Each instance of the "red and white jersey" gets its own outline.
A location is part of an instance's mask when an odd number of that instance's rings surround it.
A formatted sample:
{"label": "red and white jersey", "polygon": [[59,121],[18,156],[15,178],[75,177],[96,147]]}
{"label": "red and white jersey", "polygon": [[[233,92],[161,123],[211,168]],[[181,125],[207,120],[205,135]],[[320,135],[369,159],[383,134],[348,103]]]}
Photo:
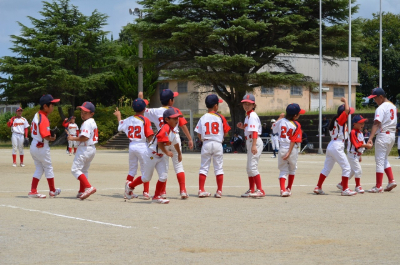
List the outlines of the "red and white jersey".
{"label": "red and white jersey", "polygon": [[[182,114],[180,110],[177,108],[169,106],[165,107],[153,108],[147,108],[144,113],[144,116],[150,120],[156,127],[158,132],[163,125],[164,125],[163,114],[168,108],[172,108],[177,110],[180,114]],[[184,117],[180,117],[177,125],[174,129],[174,130],[177,134],[179,131],[179,126],[182,126],[187,124],[187,122],[185,118]]]}
{"label": "red and white jersey", "polygon": [[225,117],[220,114],[214,112],[210,112],[203,115],[200,119],[194,131],[201,134],[201,139],[205,140],[209,140],[216,141],[222,143],[224,139],[224,135],[231,129],[226,120]]}
{"label": "red and white jersey", "polygon": [[247,112],[247,114],[244,123],[244,128],[245,126],[244,133],[246,139],[251,138],[254,131],[258,133],[258,135],[261,135],[262,131],[261,121],[260,120],[258,115],[252,110],[252,111]]}
{"label": "red and white jersey", "polygon": [[151,128],[151,123],[149,119],[141,115],[135,115],[127,118],[119,122],[118,131],[122,131],[126,134],[130,141],[137,142],[146,143],[147,137],[148,137],[154,134]]}
{"label": "red and white jersey", "polygon": [[78,125],[75,123],[69,123],[67,128],[66,129],[68,130],[68,134],[74,136],[78,135],[77,134],[77,132],[79,129]]}
{"label": "red and white jersey", "polygon": [[165,154],[158,147],[158,142],[162,143],[166,146],[174,145],[178,143],[177,137],[179,137],[179,134],[177,134],[172,130],[168,124],[164,124],[161,128],[157,133],[151,142],[148,146],[149,149],[154,152],[158,154]]}
{"label": "red and white jersey", "polygon": [[302,142],[302,132],[300,123],[296,121],[291,121],[285,118],[282,118],[273,124],[272,129],[273,127],[273,132],[274,134],[278,134],[279,146],[283,148],[289,148],[291,142],[300,143]]}
{"label": "red and white jersey", "polygon": [[344,110],[339,117],[334,121],[334,126],[332,130],[330,131],[329,131],[331,138],[331,140],[346,140],[348,137],[348,130],[347,125],[348,115]]}
{"label": "red and white jersey", "polygon": [[83,146],[92,145],[96,144],[98,141],[98,130],[97,125],[94,119],[92,118],[88,118],[90,119],[86,120],[82,123],[79,137],[84,136],[88,138],[88,140],[84,142],[79,142],[79,146]]}
{"label": "red and white jersey", "polygon": [[381,122],[379,129],[378,128],[377,133],[385,132],[389,131],[395,133],[396,129],[397,119],[397,109],[395,105],[391,102],[383,102],[376,110],[374,120]]}
{"label": "red and white jersey", "polygon": [[29,127],[29,123],[28,122],[25,118],[21,117],[22,118],[12,117],[11,119],[11,123],[7,123],[8,126],[11,127],[11,131],[14,133],[23,134],[25,133],[25,129]]}
{"label": "red and white jersey", "polygon": [[362,132],[358,130],[352,129],[351,133],[350,131],[350,136],[348,140],[348,142],[347,151],[353,153],[363,153],[365,149],[364,147],[361,147],[364,143],[365,145],[364,136]]}
{"label": "red and white jersey", "polygon": [[51,135],[50,130],[50,123],[47,117],[47,113],[43,112],[44,111],[39,111],[39,112],[35,114],[31,124],[31,137],[36,140],[40,142],[48,143],[48,141],[44,139],[46,137]]}

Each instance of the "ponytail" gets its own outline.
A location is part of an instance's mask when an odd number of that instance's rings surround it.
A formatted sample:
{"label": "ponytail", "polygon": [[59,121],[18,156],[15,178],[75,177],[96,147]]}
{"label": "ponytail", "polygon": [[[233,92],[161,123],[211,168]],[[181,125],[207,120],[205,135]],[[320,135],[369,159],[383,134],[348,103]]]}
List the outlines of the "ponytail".
{"label": "ponytail", "polygon": [[329,126],[329,131],[332,131],[334,126],[335,122],[337,119],[339,115],[335,115],[331,120]]}

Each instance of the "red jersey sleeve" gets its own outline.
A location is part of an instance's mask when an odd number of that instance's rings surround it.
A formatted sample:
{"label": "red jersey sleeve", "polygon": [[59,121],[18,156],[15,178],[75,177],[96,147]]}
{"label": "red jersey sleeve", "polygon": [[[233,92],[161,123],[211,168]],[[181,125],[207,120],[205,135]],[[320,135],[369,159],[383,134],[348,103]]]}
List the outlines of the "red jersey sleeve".
{"label": "red jersey sleeve", "polygon": [[64,120],[62,124],[63,127],[67,128],[69,126],[69,122]]}
{"label": "red jersey sleeve", "polygon": [[289,137],[289,138],[291,142],[300,143],[302,142],[302,133],[301,126],[297,121],[293,122],[296,124],[297,128],[295,132],[290,136]]}
{"label": "red jersey sleeve", "polygon": [[45,115],[41,114],[41,120],[39,126],[40,134],[42,138],[44,138],[51,135],[50,130],[50,124],[48,119]]}
{"label": "red jersey sleeve", "polygon": [[348,118],[348,115],[344,110],[341,115],[336,119],[339,125],[342,126],[346,123]]}
{"label": "red jersey sleeve", "polygon": [[[179,122],[179,127],[186,125],[188,123],[186,119],[183,117],[179,117],[178,124]],[[179,109],[177,108],[173,108],[176,109],[179,113],[179,114],[183,115]]]}
{"label": "red jersey sleeve", "polygon": [[356,130],[352,130],[350,134],[350,140],[352,144],[356,149],[360,148],[363,144],[362,142],[358,140],[357,134]]}
{"label": "red jersey sleeve", "polygon": [[154,133],[151,127],[151,123],[149,119],[145,117],[143,117],[145,122],[144,123],[144,133],[146,138],[152,135],[154,135]]}
{"label": "red jersey sleeve", "polygon": [[231,130],[231,128],[227,122],[225,117],[221,115],[221,117],[223,124],[223,128],[224,134],[225,134]]}
{"label": "red jersey sleeve", "polygon": [[169,140],[170,126],[168,124],[164,124],[161,128],[159,132],[156,137],[157,137],[157,141],[160,142],[169,142]]}
{"label": "red jersey sleeve", "polygon": [[14,117],[12,117],[10,122],[9,120],[7,123],[8,128],[9,127],[12,127],[14,119],[16,118]]}

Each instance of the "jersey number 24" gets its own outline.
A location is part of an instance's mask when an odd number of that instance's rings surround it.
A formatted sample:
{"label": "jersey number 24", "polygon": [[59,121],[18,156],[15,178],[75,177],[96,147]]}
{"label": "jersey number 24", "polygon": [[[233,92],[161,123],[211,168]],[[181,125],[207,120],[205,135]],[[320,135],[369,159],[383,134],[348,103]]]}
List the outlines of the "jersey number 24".
{"label": "jersey number 24", "polygon": [[288,135],[289,137],[292,136],[293,130],[294,129],[290,129],[288,132],[287,129],[285,126],[282,126],[281,129],[281,133],[280,138],[286,138]]}

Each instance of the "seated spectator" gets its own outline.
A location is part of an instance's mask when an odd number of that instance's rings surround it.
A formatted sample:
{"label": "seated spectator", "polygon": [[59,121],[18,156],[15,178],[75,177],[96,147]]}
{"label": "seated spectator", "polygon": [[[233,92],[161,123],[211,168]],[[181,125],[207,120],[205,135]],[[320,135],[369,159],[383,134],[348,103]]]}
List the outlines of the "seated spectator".
{"label": "seated spectator", "polygon": [[267,125],[267,123],[263,123],[262,128],[262,132],[261,137],[269,137],[271,130]]}
{"label": "seated spectator", "polygon": [[301,149],[303,149],[308,143],[307,135],[303,130],[302,134],[302,138]]}
{"label": "seated spectator", "polygon": [[236,133],[235,133],[233,137],[232,138],[231,142],[230,142],[233,148],[233,152],[236,153],[239,148],[241,149],[241,144],[242,146],[243,141],[242,137]]}
{"label": "seated spectator", "polygon": [[[329,122],[330,124],[329,120],[327,120],[326,116],[323,116],[322,123],[322,136],[325,137],[325,135],[329,134],[328,130]],[[319,136],[318,134],[317,136]]]}
{"label": "seated spectator", "polygon": [[364,130],[364,138],[368,137],[369,138],[370,137],[370,133],[366,127]]}

